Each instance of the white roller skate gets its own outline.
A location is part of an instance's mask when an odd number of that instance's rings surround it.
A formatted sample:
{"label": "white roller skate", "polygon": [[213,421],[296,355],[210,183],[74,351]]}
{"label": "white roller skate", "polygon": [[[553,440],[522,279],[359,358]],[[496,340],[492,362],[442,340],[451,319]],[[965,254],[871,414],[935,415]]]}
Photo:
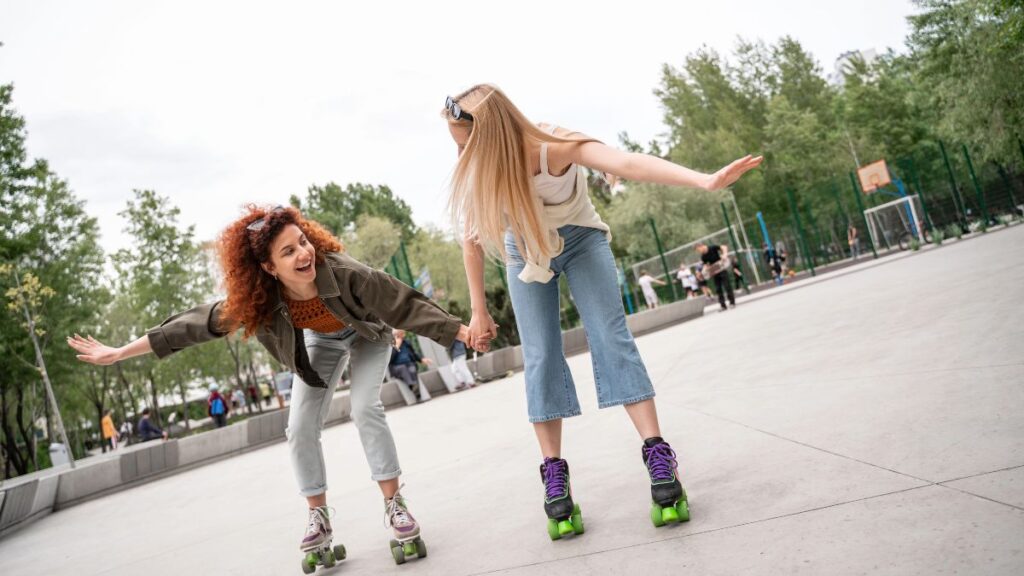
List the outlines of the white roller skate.
{"label": "white roller skate", "polygon": [[385,498],[386,520],[386,525],[392,529],[394,538],[390,540],[390,547],[396,564],[404,564],[408,558],[423,558],[427,556],[427,548],[420,536],[420,527],[408,509],[404,499],[397,491],[392,498]]}
{"label": "white roller skate", "polygon": [[299,547],[305,554],[302,560],[302,571],[306,574],[312,574],[318,565],[329,568],[334,566],[338,561],[346,559],[346,551],[343,545],[332,546],[333,533],[330,522],[331,510],[326,507],[318,507],[309,509],[309,518],[305,534]]}

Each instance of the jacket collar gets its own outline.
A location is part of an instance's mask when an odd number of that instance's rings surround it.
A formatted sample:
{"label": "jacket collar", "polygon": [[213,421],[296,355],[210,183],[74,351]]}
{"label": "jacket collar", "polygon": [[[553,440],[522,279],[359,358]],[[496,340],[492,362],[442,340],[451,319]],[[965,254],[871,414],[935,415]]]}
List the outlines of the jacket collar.
{"label": "jacket collar", "polygon": [[[340,295],[340,291],[333,271],[325,256],[323,263],[316,263],[316,274],[315,281],[317,288],[319,297],[323,298],[336,297]],[[272,310],[275,312],[286,305],[281,284],[278,283],[275,291],[270,295]]]}

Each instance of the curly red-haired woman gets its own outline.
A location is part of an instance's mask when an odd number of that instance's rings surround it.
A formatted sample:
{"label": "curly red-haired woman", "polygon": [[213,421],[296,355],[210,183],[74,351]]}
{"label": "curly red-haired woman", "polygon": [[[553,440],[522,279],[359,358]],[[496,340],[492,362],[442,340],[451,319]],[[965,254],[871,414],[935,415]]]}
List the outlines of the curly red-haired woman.
{"label": "curly red-haired woman", "polygon": [[[326,501],[326,478],[320,434],[330,401],[347,363],[351,360],[351,417],[359,432],[372,475],[384,495],[388,517],[396,538],[405,543],[419,538],[419,527],[399,493],[399,466],[395,444],[378,394],[392,353],[392,326],[427,336],[448,347],[456,338],[470,344],[468,328],[420,293],[384,273],[364,265],[344,253],[340,242],[317,223],[306,219],[293,207],[266,209],[250,206],[245,214],[226,228],[219,238],[218,249],[227,291],[227,299],[203,305],[173,316],[137,340],[119,348],[107,346],[90,337],[76,336],[67,340],[82,361],[103,365],[150,352],[161,358],[192,345],[223,337],[242,327],[246,337],[254,335],[274,358],[294,371],[305,384],[294,387],[287,431],[293,469],[310,509],[308,526],[300,547],[320,561],[330,548],[332,532]],[[475,346],[484,351],[489,345],[482,338]]]}

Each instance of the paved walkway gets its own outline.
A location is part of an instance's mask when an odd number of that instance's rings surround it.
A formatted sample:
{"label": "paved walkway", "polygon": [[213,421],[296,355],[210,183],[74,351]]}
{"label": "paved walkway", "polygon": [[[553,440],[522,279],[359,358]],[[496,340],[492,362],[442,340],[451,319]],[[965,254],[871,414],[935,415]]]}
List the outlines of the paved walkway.
{"label": "paved walkway", "polygon": [[[537,467],[540,459],[525,417],[522,375],[389,414],[405,469],[406,495],[423,526],[431,557],[396,568],[389,557],[379,495],[371,482],[352,424],[325,430],[337,536],[351,554],[334,574],[689,574],[1024,574],[1024,226],[1019,226],[757,300],[640,338],[638,342],[656,386],[664,433],[681,454],[684,480],[691,497],[693,521],[655,530],[648,521],[649,494],[637,439],[622,409],[596,410],[588,354],[571,358],[586,415],[566,422],[564,454],[573,467],[574,491],[584,511],[587,534],[553,544],[546,535]],[[0,574],[96,575],[299,574],[298,540],[304,526],[304,507],[296,493],[282,443],[57,512],[0,541]]]}

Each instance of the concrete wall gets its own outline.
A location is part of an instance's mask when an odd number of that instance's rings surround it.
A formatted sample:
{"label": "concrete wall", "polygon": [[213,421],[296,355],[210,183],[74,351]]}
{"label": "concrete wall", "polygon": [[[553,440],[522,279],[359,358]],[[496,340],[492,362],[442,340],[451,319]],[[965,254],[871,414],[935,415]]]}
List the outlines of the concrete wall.
{"label": "concrete wall", "polygon": [[[214,461],[284,439],[289,410],[283,409],[252,417],[229,426],[180,439],[137,444],[118,451],[80,461],[75,469],[66,466],[37,473],[9,481],[0,486],[0,537],[50,512],[117,490],[208,462]],[[666,305],[656,310],[634,314],[626,319],[633,334],[642,334],[697,317],[703,314],[704,300],[691,300]],[[522,348],[518,346],[493,351],[470,361],[470,366],[481,379],[489,379],[523,368]],[[333,398],[328,412],[327,425],[343,422],[350,418],[351,406],[349,395],[343,391]],[[581,353],[589,349],[583,328],[563,332],[563,344],[566,355]],[[449,393],[437,369],[421,373],[421,380],[432,396]],[[394,381],[386,381],[382,387],[381,400],[386,407],[406,405]]]}

